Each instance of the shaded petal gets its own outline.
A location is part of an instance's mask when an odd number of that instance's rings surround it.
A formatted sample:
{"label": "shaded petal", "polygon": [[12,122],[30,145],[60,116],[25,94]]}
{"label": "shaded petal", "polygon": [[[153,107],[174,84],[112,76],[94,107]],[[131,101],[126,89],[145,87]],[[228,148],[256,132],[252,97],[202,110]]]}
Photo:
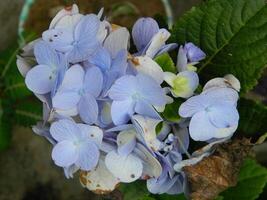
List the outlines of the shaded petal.
{"label": "shaded petal", "polygon": [[145,54],[148,56],[152,58],[154,58],[154,57],[163,45],[165,45],[165,43],[170,36],[170,32],[165,29],[160,29],[153,37],[149,46],[148,49],[147,49]]}
{"label": "shaded petal", "polygon": [[43,41],[38,41],[34,46],[34,54],[36,59],[39,64],[47,65],[51,67],[53,66],[57,66],[59,63],[59,59],[57,55],[57,54],[54,49],[50,47],[50,46],[47,42]]}
{"label": "shaded petal", "polygon": [[59,142],[66,140],[72,141],[77,140],[77,138],[81,137],[80,129],[77,126],[72,120],[63,119],[52,123],[52,124],[50,128],[50,132],[53,138]]}
{"label": "shaded petal", "polygon": [[55,162],[55,164],[61,167],[68,167],[73,164],[75,163],[78,158],[78,153],[75,145],[70,141],[63,141],[61,142],[60,142],[53,148],[52,153],[52,158]]}
{"label": "shaded petal", "polygon": [[111,66],[111,56],[108,50],[102,47],[100,47],[94,55],[90,58],[89,62],[94,65],[98,67],[103,71],[109,70]]}
{"label": "shaded petal", "polygon": [[97,97],[98,97],[102,89],[103,83],[103,77],[102,73],[100,69],[96,67],[93,67],[88,69],[85,75],[84,84],[85,92],[87,92],[91,94],[92,96]]}
{"label": "shaded petal", "polygon": [[31,67],[31,66],[27,61],[27,60],[17,55],[17,57],[16,64],[19,71],[22,76],[25,77],[28,71],[30,71]]}
{"label": "shaded petal", "polygon": [[118,153],[121,156],[127,156],[132,152],[135,147],[136,143],[136,132],[132,129],[128,130],[125,130],[120,132],[117,137]]}
{"label": "shaded petal", "polygon": [[171,44],[163,45],[156,54],[155,56],[158,56],[164,53],[169,52],[177,48],[178,45],[175,43],[169,43]]}
{"label": "shaded petal", "polygon": [[187,69],[187,62],[188,64],[186,53],[183,47],[184,46],[180,46],[178,53],[177,60],[177,68],[179,72],[186,71]]}
{"label": "shaded petal", "polygon": [[142,163],[140,159],[131,154],[127,156],[121,156],[114,151],[113,151],[109,153],[108,153],[105,160],[106,165],[109,171],[122,182],[129,183],[134,181],[140,178],[142,174],[143,167]]}
{"label": "shaded petal", "polygon": [[189,132],[192,139],[196,141],[206,141],[214,137],[214,135],[217,130],[217,128],[210,122],[208,114],[204,111],[202,111],[197,113],[192,117],[189,127]]}
{"label": "shaded petal", "polygon": [[187,56],[190,62],[197,62],[203,60],[206,56],[206,55],[200,48],[196,46],[192,43],[186,43],[184,49],[185,47],[186,53],[187,51]]}
{"label": "shaded petal", "polygon": [[161,120],[162,119],[158,112],[156,110],[152,105],[147,102],[143,100],[140,100],[136,102],[135,109],[134,109],[136,113],[149,117],[159,120]]}
{"label": "shaded petal", "polygon": [[132,35],[134,43],[136,46],[138,51],[140,51],[144,49],[149,43],[154,35],[159,31],[159,27],[156,21],[152,18],[148,17],[149,18],[141,18],[137,20],[132,29]]}
{"label": "shaded petal", "polygon": [[96,101],[95,97],[89,94],[85,94],[87,95],[83,95],[79,102],[78,107],[79,114],[81,118],[84,122],[88,124],[92,124],[97,122],[98,114],[98,105]]}
{"label": "shaded petal", "polygon": [[124,50],[122,49],[126,50],[128,49],[129,39],[130,39],[130,35],[127,29],[125,28],[119,28],[109,34],[109,35],[106,39],[104,43],[104,47],[109,51],[113,59],[114,58],[115,58],[119,51]]}
{"label": "shaded petal", "polygon": [[134,149],[134,153],[143,161],[143,176],[145,177],[149,176],[148,177],[158,178],[161,175],[162,171],[162,167],[157,158],[152,155],[147,149],[147,148],[142,145],[143,144],[137,143],[136,146],[137,148]]}
{"label": "shaded petal", "polygon": [[83,170],[89,171],[96,167],[97,164],[99,159],[100,153],[98,148],[96,144],[95,143],[88,140],[82,143],[78,148],[78,158],[75,164],[81,168]]}
{"label": "shaded petal", "polygon": [[123,124],[129,121],[131,115],[134,113],[133,108],[134,105],[132,101],[130,100],[126,100],[124,101],[113,101],[112,105],[111,106],[111,114],[112,120],[115,125]]}
{"label": "shaded petal", "polygon": [[46,65],[38,65],[34,67],[27,73],[25,81],[26,85],[29,89],[35,93],[40,94],[44,94],[49,93],[52,89],[55,83],[55,75],[50,67]]}

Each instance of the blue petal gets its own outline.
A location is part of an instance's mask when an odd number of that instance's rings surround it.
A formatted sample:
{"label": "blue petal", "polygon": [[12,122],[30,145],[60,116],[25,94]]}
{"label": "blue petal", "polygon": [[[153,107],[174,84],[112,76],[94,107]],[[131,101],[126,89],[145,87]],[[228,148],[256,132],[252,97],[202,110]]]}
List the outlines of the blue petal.
{"label": "blue petal", "polygon": [[177,60],[177,68],[179,72],[186,71],[187,69],[187,58],[186,53],[183,47],[184,46],[180,46],[178,53]]}
{"label": "blue petal", "polygon": [[90,124],[96,123],[98,115],[98,105],[95,99],[96,98],[89,94],[83,95],[79,102],[78,107],[79,114],[81,118],[85,123]]}
{"label": "blue petal", "polygon": [[133,108],[133,102],[130,100],[126,100],[124,101],[113,101],[112,104],[111,109],[111,113],[112,119],[114,124],[117,125],[123,124],[129,121],[131,115],[134,113]]}
{"label": "blue petal", "polygon": [[87,60],[92,53],[94,53],[97,49],[99,45],[99,41],[97,39],[97,34],[99,29],[100,23],[100,22],[97,16],[93,14],[89,14],[91,15],[84,16],[81,20],[77,25],[75,29],[74,38],[75,38],[75,42],[73,46],[73,50],[69,52],[68,53],[68,59],[71,63],[75,63]]}
{"label": "blue petal", "polygon": [[[139,89],[141,96],[145,98],[149,103],[155,106],[164,106],[166,103],[166,97],[164,91],[156,81],[151,77],[147,75],[142,74],[138,74],[136,77],[138,83]],[[140,84],[141,83],[143,84]]]}
{"label": "blue petal", "polygon": [[208,114],[204,111],[200,112],[199,112],[193,116],[190,122],[189,128],[189,132],[192,139],[196,141],[206,141],[214,137],[217,130],[217,128],[210,122]]}
{"label": "blue petal", "polygon": [[50,67],[46,65],[38,65],[34,67],[27,73],[25,81],[27,87],[33,92],[39,94],[44,94],[49,93],[52,89],[55,83],[55,81],[56,75],[55,75]]}
{"label": "blue petal", "polygon": [[159,31],[159,27],[157,23],[154,19],[150,18],[139,18],[134,25],[132,30],[132,34],[133,40],[136,46],[138,51],[142,51],[149,43],[154,35]]}
{"label": "blue petal", "polygon": [[50,47],[48,43],[43,41],[38,41],[34,46],[34,54],[36,59],[39,64],[47,65],[51,67],[51,66],[55,66],[59,65],[59,59],[55,50]]}
{"label": "blue petal", "polygon": [[198,96],[193,96],[183,103],[181,105],[179,108],[179,115],[184,118],[191,117],[198,112],[204,110],[206,107],[206,98],[200,95],[196,95]]}
{"label": "blue petal", "polygon": [[108,50],[102,47],[100,47],[97,51],[89,60],[90,63],[98,67],[104,72],[110,69],[111,65],[111,56]]}
{"label": "blue petal", "polygon": [[92,96],[97,97],[99,96],[102,89],[103,83],[103,77],[102,73],[100,69],[96,67],[93,67],[88,69],[85,75],[84,85],[85,91],[86,93],[90,93]]}
{"label": "blue petal", "polygon": [[171,44],[163,45],[156,54],[155,56],[158,56],[164,53],[169,52],[177,48],[178,45],[175,43],[169,43]]}
{"label": "blue petal", "polygon": [[110,98],[114,100],[118,100],[120,101],[125,100],[131,98],[132,94],[133,94],[136,92],[138,83],[136,79],[136,77],[129,75],[125,75],[117,80],[110,89],[108,93]]}
{"label": "blue petal", "polygon": [[239,116],[237,109],[235,107],[228,104],[219,104],[209,108],[209,112],[208,113],[210,121],[218,128],[225,128],[233,126],[238,124]]}
{"label": "blue petal", "polygon": [[184,49],[185,47],[186,53],[187,51],[187,56],[190,62],[197,62],[203,60],[206,56],[206,54],[199,48],[192,43],[186,43]]}
{"label": "blue petal", "polygon": [[75,163],[78,158],[78,153],[76,147],[73,142],[67,141],[63,141],[59,143],[53,148],[52,154],[52,158],[55,162],[56,165],[63,167],[68,167]]}
{"label": "blue petal", "polygon": [[95,143],[94,143],[90,141],[87,141],[83,143],[83,144],[79,146],[78,151],[78,158],[76,162],[74,163],[78,166],[83,170],[87,171],[91,170],[96,167],[97,164],[99,159],[100,153],[98,148]]}
{"label": "blue petal", "polygon": [[55,140],[59,142],[62,141],[67,140],[72,141],[76,140],[81,136],[79,128],[76,125],[72,120],[63,119],[58,121],[57,121],[53,123],[52,124],[50,128],[50,132],[52,136]]}

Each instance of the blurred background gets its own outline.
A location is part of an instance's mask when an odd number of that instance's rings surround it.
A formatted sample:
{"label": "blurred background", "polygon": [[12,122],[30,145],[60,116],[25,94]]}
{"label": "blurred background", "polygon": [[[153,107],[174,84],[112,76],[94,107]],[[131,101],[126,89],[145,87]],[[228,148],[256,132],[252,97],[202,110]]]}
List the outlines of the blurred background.
{"label": "blurred background", "polygon": [[[32,121],[22,122],[17,116],[13,116],[12,113],[6,114],[3,107],[6,105],[12,108],[16,107],[15,112],[19,115],[28,115],[29,118],[38,119],[37,115],[29,114],[24,110],[27,106],[27,101],[19,99],[20,93],[10,94],[11,98],[10,100],[3,94],[3,90],[7,90],[4,85],[6,84],[0,77],[0,115],[1,119],[0,128],[0,139],[10,141],[0,145],[4,147],[0,152],[0,200],[65,200],[104,199],[104,197],[100,197],[91,193],[87,190],[82,188],[77,178],[68,180],[64,176],[63,171],[55,166],[51,159],[51,145],[44,139],[35,135],[30,128]],[[74,1],[54,0],[15,0],[3,1],[0,1],[0,72],[8,64],[10,68],[8,74],[18,74],[15,64],[15,56],[18,51],[18,35],[23,27],[30,35],[40,35],[43,31],[47,29],[51,20],[56,13],[66,5],[70,5],[74,2],[79,6],[81,13],[97,13],[102,7],[106,8],[104,13],[111,22],[122,26],[131,27],[138,17],[145,16],[150,16],[165,20],[167,15],[169,24],[178,17],[195,5],[201,3],[201,0],[148,0],[142,1],[130,0],[126,1],[118,0],[78,0]],[[258,99],[267,105],[267,72],[260,81],[254,91],[249,94],[251,98]],[[265,158],[266,146],[257,147],[257,154],[258,158],[261,162],[266,164]],[[14,119],[15,123],[6,128],[6,122],[8,123],[9,118]],[[19,81],[12,87],[18,87],[18,91],[23,86]],[[115,192],[110,197],[114,199],[118,199]],[[9,129],[12,134],[8,135],[3,131]],[[30,125],[26,128],[20,125]],[[20,14],[24,6],[24,13]],[[19,18],[21,23],[19,30]],[[18,80],[11,79],[13,82]],[[21,110],[17,110],[18,106]]]}

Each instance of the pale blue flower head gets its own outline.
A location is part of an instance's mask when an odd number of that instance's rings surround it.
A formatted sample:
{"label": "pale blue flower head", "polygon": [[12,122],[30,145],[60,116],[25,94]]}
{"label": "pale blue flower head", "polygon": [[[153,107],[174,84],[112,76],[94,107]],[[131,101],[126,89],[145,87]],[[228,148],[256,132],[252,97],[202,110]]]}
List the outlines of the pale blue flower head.
{"label": "pale blue flower head", "polygon": [[189,131],[191,138],[197,141],[207,141],[211,139],[217,139],[221,138],[230,137],[234,133],[237,128],[238,124],[239,116],[236,106],[238,98],[238,93],[234,89],[230,88],[212,88],[212,89],[205,91],[199,95],[194,96],[189,99],[180,106],[179,111],[179,115],[185,118],[191,118],[189,126]]}
{"label": "pale blue flower head", "polygon": [[133,27],[132,31],[132,35],[134,43],[138,51],[136,55],[140,56],[141,55],[146,55],[152,58],[156,56],[171,50],[175,49],[178,45],[174,43],[168,44],[166,45],[165,43],[168,39],[170,37],[170,33],[165,29],[160,29],[157,23],[154,19],[147,17],[149,18],[141,18],[137,20]]}
{"label": "pale blue flower head", "polygon": [[71,120],[66,119],[62,119],[52,124],[50,130],[52,136],[57,142],[53,149],[52,153],[52,157],[55,162],[55,164],[61,167],[69,167],[75,164],[80,169],[88,171],[93,169],[97,165],[100,154],[99,149],[101,145],[103,136],[102,130],[97,127],[83,124],[77,124]]}
{"label": "pale blue flower head", "polygon": [[131,75],[127,75],[123,76],[117,80],[111,88],[108,93],[109,97],[113,100],[111,108],[111,113],[112,119],[115,125],[122,124],[126,123],[134,113],[136,113],[154,118],[160,118],[154,107],[158,106],[159,107],[164,106],[167,102],[167,98],[163,90],[160,86],[154,79],[149,76],[141,74],[135,76]]}

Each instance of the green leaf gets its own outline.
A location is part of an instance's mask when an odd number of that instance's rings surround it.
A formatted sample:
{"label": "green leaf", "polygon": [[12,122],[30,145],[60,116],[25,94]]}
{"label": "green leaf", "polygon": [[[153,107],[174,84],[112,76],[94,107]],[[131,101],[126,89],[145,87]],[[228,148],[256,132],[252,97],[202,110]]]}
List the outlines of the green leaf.
{"label": "green leaf", "polygon": [[240,119],[238,129],[238,131],[247,136],[259,136],[267,132],[267,107],[261,103],[260,102],[256,102],[252,100],[246,100],[248,99],[241,98],[238,103],[238,110],[240,115]]}
{"label": "green leaf", "polygon": [[176,73],[176,67],[172,59],[169,55],[170,54],[164,53],[166,54],[163,54],[159,56],[156,57],[155,60],[163,70],[163,71],[167,71],[171,72]]}
{"label": "green leaf", "polygon": [[175,195],[170,195],[164,194],[162,195],[154,195],[155,200],[186,200],[185,196],[183,195],[185,194]]}
{"label": "green leaf", "polygon": [[163,113],[162,114],[165,120],[166,119],[167,121],[174,122],[179,122],[180,118],[179,113],[178,115],[178,110],[182,102],[180,101],[182,100],[176,99],[175,100],[172,104],[167,104],[165,107],[165,109]]}
{"label": "green leaf", "polygon": [[42,103],[41,103],[36,99],[31,99],[27,100],[24,100],[16,105],[15,108],[15,120],[17,124],[24,126],[30,126],[36,124],[36,122],[42,120]]}
{"label": "green leaf", "polygon": [[228,189],[220,194],[220,200],[224,199],[227,200],[256,200],[262,191],[267,181],[267,169],[259,165],[256,161],[251,159],[247,159],[244,163],[240,171],[240,172],[237,185]]}
{"label": "green leaf", "polygon": [[149,195],[149,193],[146,186],[145,181],[136,181],[136,182],[128,184],[121,184],[119,189],[123,194],[123,200],[148,200],[150,199],[146,199]]}
{"label": "green leaf", "polygon": [[24,79],[19,73],[18,70],[16,73],[8,74],[5,79],[5,86],[4,93],[8,95],[7,96],[12,98],[13,99],[21,99],[26,97],[32,95],[32,94],[26,87]]}
{"label": "green leaf", "polygon": [[180,44],[187,42],[192,42],[199,46],[207,54],[207,58],[200,64],[199,72],[206,81],[211,78],[219,76],[223,76],[230,73],[234,74],[241,81],[242,92],[246,92],[255,86],[260,75],[267,62],[267,7],[264,0],[211,0],[198,6],[193,8],[178,21],[172,31],[172,40]]}

